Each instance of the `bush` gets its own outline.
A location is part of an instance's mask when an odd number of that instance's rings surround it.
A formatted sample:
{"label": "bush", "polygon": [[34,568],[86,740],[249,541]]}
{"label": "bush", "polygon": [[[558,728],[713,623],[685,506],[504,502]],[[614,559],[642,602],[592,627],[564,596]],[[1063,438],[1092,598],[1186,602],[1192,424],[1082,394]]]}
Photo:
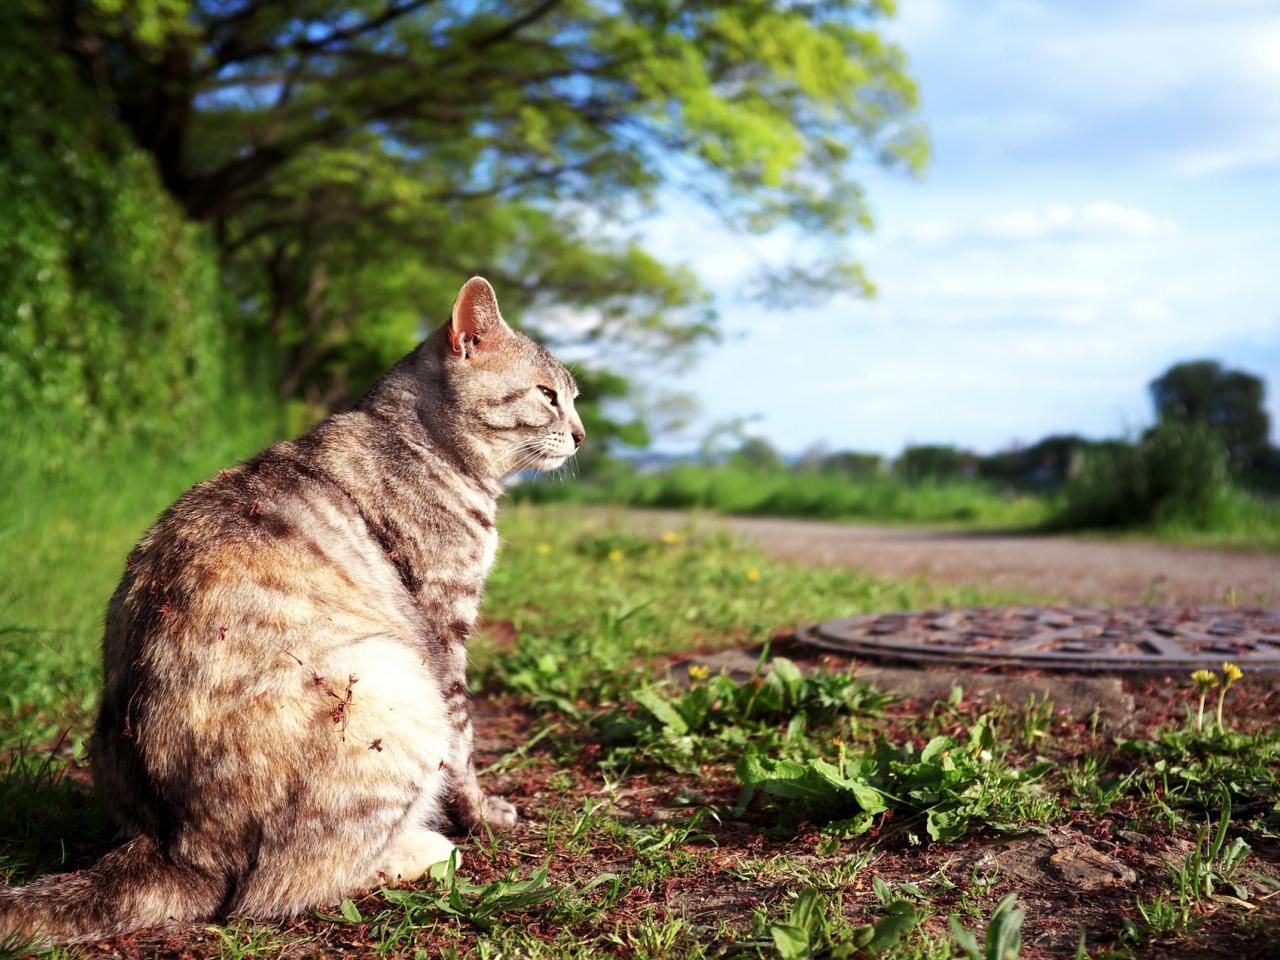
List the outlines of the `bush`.
{"label": "bush", "polygon": [[148,155],[136,148],[68,59],[53,54],[12,15],[0,15],[0,124],[7,142],[0,159],[0,320],[0,417],[40,440],[40,456],[49,463],[126,442],[166,449],[207,434],[212,421],[232,421],[226,398],[244,394],[240,349],[228,332],[216,254],[205,230],[188,222],[164,190]]}
{"label": "bush", "polygon": [[1065,528],[1115,528],[1175,523],[1199,527],[1211,527],[1217,515],[1232,498],[1227,451],[1218,434],[1203,424],[1169,422],[1155,427],[1138,444],[1119,444],[1089,451],[1080,469],[1066,485],[1063,507],[1056,518],[1056,525]]}
{"label": "bush", "polygon": [[953,480],[972,475],[977,460],[973,454],[952,446],[942,445],[917,445],[906,447],[894,463],[894,472],[908,483]]}

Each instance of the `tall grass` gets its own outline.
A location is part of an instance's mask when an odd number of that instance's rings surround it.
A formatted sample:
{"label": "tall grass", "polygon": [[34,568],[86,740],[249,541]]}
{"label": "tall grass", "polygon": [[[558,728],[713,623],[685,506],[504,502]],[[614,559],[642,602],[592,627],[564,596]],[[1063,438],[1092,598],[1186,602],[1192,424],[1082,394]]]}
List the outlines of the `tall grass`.
{"label": "tall grass", "polygon": [[609,502],[639,507],[683,509],[698,508],[739,515],[769,515],[829,519],[956,524],[991,528],[1036,526],[1050,515],[1046,500],[1022,494],[1004,493],[977,480],[926,481],[910,484],[892,477],[858,480],[826,473],[764,469],[732,465],[718,466],[681,465],[653,474],[619,472],[599,483],[566,484],[544,481],[518,487],[512,492],[516,498],[537,501]]}
{"label": "tall grass", "polygon": [[45,438],[26,432],[5,434],[0,444],[0,748],[11,746],[20,738],[50,739],[67,726],[84,730],[83,719],[95,711],[100,680],[99,652],[103,617],[107,601],[122,571],[126,554],[163,509],[192,484],[255,452],[275,438],[282,425],[260,411],[248,411],[225,428],[212,424],[202,434],[172,448],[125,446],[50,459]]}
{"label": "tall grass", "polygon": [[1091,451],[1068,484],[1048,526],[1062,530],[1127,530],[1192,543],[1280,548],[1280,506],[1240,489],[1231,477],[1228,454],[1219,435],[1207,426],[1195,423],[1171,423],[1158,426],[1137,442]]}
{"label": "tall grass", "polygon": [[813,471],[728,464],[715,466],[686,464],[643,475],[624,463],[611,463],[593,478],[568,483],[550,477],[514,487],[512,497],[521,501],[608,504],[645,508],[698,509],[727,514],[953,526],[967,529],[1099,533],[1151,538],[1192,545],[1280,550],[1280,503],[1244,490],[1232,480],[1220,441],[1204,428],[1184,425],[1158,428],[1136,443],[1111,445],[1091,452],[1060,494],[1016,492],[982,480],[925,480],[912,484],[892,475],[866,479]]}

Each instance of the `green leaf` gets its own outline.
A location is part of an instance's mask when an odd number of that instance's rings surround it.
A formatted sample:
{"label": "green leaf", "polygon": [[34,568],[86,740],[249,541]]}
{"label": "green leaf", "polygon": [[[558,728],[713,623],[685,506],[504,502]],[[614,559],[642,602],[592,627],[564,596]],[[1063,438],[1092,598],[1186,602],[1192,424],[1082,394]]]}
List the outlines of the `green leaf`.
{"label": "green leaf", "polygon": [[683,735],[689,732],[689,728],[685,721],[670,700],[652,688],[643,688],[635,694],[635,700],[652,714],[667,730],[676,735]]}
{"label": "green leaf", "polygon": [[813,939],[819,939],[823,922],[823,903],[817,891],[812,888],[806,888],[799,893],[790,913],[789,920],[789,925],[806,931],[809,937]]}
{"label": "green leaf", "polygon": [[799,927],[789,924],[774,924],[769,927],[771,937],[779,956],[783,960],[791,960],[810,956],[810,943],[807,931]]}
{"label": "green leaf", "polygon": [[1017,960],[1021,955],[1021,947],[1022,943],[1020,929],[1026,912],[1017,907],[1017,894],[1009,894],[1000,901],[992,915],[984,941],[984,950],[987,960]]}
{"label": "green leaf", "polygon": [[919,922],[919,913],[912,904],[904,900],[895,900],[886,906],[886,915],[872,926],[870,939],[865,943],[865,949],[874,954],[888,949],[898,943],[900,939],[915,928]]}
{"label": "green leaf", "polygon": [[778,677],[792,702],[802,699],[800,693],[805,687],[805,678],[803,673],[793,661],[782,657],[777,657],[772,660],[773,674]]}
{"label": "green leaf", "polygon": [[893,900],[893,891],[881,877],[877,876],[872,879],[872,889],[875,896],[882,904],[886,904]]}
{"label": "green leaf", "polygon": [[950,916],[948,921],[953,938],[971,960],[984,960],[983,954],[974,935],[962,926],[955,916]]}
{"label": "green leaf", "polygon": [[955,741],[949,736],[940,735],[931,739],[920,753],[919,759],[921,763],[930,763],[943,752],[955,747]]}
{"label": "green leaf", "polygon": [[359,910],[351,899],[344,898],[340,904],[340,911],[343,917],[350,923],[355,924],[362,922],[363,918]]}

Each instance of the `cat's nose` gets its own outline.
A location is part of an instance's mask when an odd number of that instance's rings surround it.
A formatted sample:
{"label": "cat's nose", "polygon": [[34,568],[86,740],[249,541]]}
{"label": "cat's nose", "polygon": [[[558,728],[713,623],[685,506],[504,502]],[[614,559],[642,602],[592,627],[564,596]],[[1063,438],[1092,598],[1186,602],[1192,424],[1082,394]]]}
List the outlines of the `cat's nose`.
{"label": "cat's nose", "polygon": [[585,432],[581,430],[573,431],[571,435],[576,447],[580,447],[585,438]]}

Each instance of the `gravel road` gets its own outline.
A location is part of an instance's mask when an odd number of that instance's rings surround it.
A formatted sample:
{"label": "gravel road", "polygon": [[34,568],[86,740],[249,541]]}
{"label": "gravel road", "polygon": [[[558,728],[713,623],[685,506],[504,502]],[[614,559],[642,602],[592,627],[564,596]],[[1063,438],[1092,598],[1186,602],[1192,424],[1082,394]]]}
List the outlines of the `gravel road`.
{"label": "gravel road", "polygon": [[[1280,554],[1187,548],[1141,542],[1125,542],[1033,535],[969,533],[911,527],[864,525],[767,518],[714,517],[701,514],[696,522],[728,528],[755,542],[770,556],[822,565],[848,566],[895,578],[925,577],[937,581],[1022,592],[1071,603],[1220,603],[1232,596],[1241,604],[1280,604]],[[691,514],[665,511],[620,511],[627,524],[646,530],[678,528],[690,522]]]}

